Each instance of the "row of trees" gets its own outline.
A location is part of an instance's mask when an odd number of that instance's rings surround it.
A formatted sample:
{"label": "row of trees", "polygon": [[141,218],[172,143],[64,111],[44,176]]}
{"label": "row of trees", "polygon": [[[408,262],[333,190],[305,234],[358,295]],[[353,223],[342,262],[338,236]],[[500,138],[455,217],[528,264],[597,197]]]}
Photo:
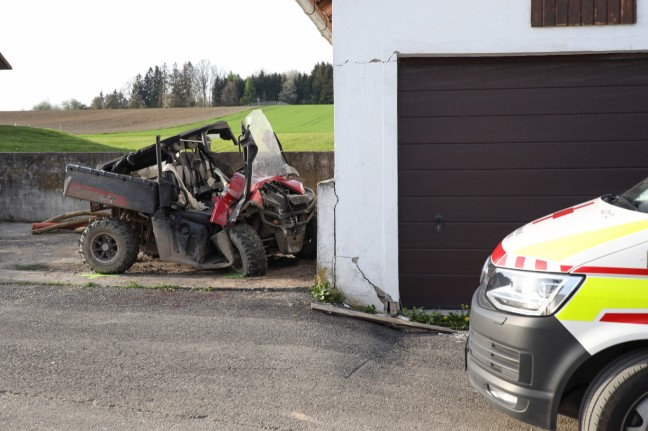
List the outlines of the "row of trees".
{"label": "row of trees", "polygon": [[[89,107],[74,99],[62,102],[60,108],[65,110],[84,109],[105,109],[138,108],[231,106],[254,104],[266,102],[283,102],[289,104],[333,104],[333,69],[331,64],[322,62],[315,65],[310,74],[292,71],[281,74],[261,71],[244,79],[232,72],[224,73],[206,59],[194,64],[187,62],[180,67],[175,63],[170,71],[166,64],[149,68],[145,75],[139,74],[121,90],[115,89],[112,93],[100,94],[93,99]],[[58,109],[48,102],[42,102],[34,106],[33,110]]]}

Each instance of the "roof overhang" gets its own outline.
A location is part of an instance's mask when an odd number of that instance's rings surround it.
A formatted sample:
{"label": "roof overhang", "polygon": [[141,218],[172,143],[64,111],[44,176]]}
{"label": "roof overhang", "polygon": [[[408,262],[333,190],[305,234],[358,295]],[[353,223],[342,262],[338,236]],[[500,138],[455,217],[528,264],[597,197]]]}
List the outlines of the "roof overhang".
{"label": "roof overhang", "polygon": [[315,25],[323,37],[332,45],[332,0],[296,0],[297,2]]}
{"label": "roof overhang", "polygon": [[0,52],[0,70],[5,69],[12,69],[11,65],[9,63]]}

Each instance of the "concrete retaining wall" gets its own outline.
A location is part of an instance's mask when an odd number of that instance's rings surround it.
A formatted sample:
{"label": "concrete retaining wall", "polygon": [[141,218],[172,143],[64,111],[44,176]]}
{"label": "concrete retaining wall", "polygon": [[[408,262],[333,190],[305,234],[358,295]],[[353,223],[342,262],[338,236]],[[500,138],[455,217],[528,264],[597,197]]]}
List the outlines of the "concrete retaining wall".
{"label": "concrete retaining wall", "polygon": [[[71,211],[89,209],[88,202],[66,197],[62,195],[66,164],[77,164],[92,167],[119,156],[124,153],[1,153],[0,158],[0,221],[31,222],[42,221],[52,216]],[[306,186],[316,189],[317,183],[333,177],[333,152],[286,153],[287,161],[298,170]],[[240,166],[240,157],[238,153],[224,153],[222,159],[234,167]]]}

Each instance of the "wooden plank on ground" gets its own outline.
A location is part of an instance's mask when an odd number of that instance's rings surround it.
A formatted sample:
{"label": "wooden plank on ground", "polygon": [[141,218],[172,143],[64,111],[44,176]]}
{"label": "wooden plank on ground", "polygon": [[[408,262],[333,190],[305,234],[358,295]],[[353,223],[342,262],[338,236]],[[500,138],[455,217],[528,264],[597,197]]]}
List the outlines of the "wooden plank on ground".
{"label": "wooden plank on ground", "polygon": [[342,308],[327,304],[317,303],[311,303],[311,309],[314,310],[341,316],[357,318],[378,323],[386,324],[386,325],[403,327],[445,333],[455,333],[456,331],[449,328],[438,326],[409,321],[384,315],[366,313],[354,310]]}

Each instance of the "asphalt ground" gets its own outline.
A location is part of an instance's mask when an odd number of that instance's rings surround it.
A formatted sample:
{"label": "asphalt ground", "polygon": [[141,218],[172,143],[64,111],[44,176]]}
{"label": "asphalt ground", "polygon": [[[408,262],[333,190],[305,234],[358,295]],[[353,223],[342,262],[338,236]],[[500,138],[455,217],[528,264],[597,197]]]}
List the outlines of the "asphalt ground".
{"label": "asphalt ground", "polygon": [[[90,283],[72,270],[77,255],[52,258],[49,247],[75,242],[70,233],[47,238],[27,236],[2,224],[0,231],[0,430],[502,430],[535,430],[492,409],[470,386],[463,368],[466,332],[447,335],[390,328],[378,324],[311,311],[308,290],[305,286],[265,288],[263,276],[255,281],[255,286],[214,287],[211,291],[194,289],[165,290],[167,273],[150,274],[151,286]],[[48,281],[6,280],[7,275],[39,273]],[[561,417],[559,431],[577,430],[575,421]],[[43,241],[44,251],[35,256],[32,241]],[[49,267],[35,267],[46,256]],[[277,268],[276,281],[287,268]]]}

